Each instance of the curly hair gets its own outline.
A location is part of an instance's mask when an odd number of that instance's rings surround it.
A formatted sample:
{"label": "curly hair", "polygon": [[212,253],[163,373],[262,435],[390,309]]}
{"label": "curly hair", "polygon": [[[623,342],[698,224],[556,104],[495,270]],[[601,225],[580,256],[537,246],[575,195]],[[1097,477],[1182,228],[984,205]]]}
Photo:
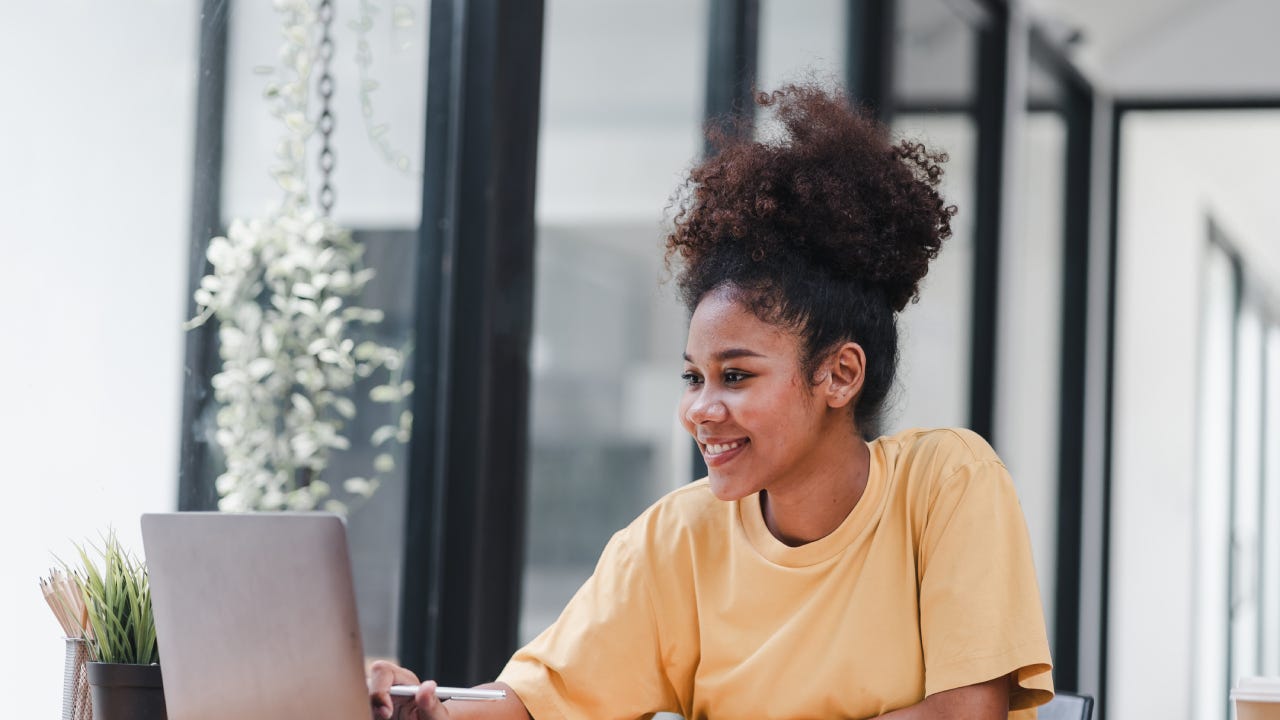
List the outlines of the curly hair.
{"label": "curly hair", "polygon": [[666,239],[666,262],[678,258],[677,285],[690,312],[713,290],[725,288],[762,320],[796,329],[802,341],[802,369],[812,377],[824,356],[841,342],[858,341],[867,357],[864,385],[852,409],[858,429],[868,440],[879,432],[884,402],[892,385],[898,360],[896,314],[917,298],[920,282],[948,236],[955,207],[945,204],[937,189],[947,155],[911,141],[892,142],[888,129],[842,95],[814,85],[788,85],[775,92],[757,94],[756,104],[774,111],[782,132],[779,138],[759,141],[732,125],[712,125],[708,132],[714,152],[693,168],[674,196],[674,228]]}

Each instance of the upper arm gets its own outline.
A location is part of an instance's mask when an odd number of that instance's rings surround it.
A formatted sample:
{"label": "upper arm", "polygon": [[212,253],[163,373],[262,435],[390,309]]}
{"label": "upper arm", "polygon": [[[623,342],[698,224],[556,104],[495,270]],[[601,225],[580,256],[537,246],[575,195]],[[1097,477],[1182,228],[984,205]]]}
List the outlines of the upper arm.
{"label": "upper arm", "polygon": [[984,685],[990,678],[1014,675],[1015,684],[1002,686],[1014,710],[1041,704],[1051,696],[1050,659],[1029,537],[1011,477],[997,459],[969,463],[940,483],[922,532],[919,565],[920,631],[925,663],[925,695],[941,695],[943,691]]}
{"label": "upper arm", "polygon": [[929,717],[939,720],[953,719],[960,720],[1005,720],[1009,714],[1010,676],[1002,676],[988,681],[939,692],[926,698],[923,704],[930,709]]}
{"label": "upper arm", "polygon": [[549,717],[641,716],[654,711],[678,708],[680,704],[668,677],[653,600],[652,575],[645,552],[637,548],[627,529],[616,534],[603,552],[595,572],[577,592],[554,624],[514,655],[498,678],[512,687],[531,715]]}
{"label": "upper arm", "polygon": [[927,697],[919,703],[880,716],[886,720],[1006,720],[1009,712],[1010,676],[1002,676],[988,681],[941,691]]}

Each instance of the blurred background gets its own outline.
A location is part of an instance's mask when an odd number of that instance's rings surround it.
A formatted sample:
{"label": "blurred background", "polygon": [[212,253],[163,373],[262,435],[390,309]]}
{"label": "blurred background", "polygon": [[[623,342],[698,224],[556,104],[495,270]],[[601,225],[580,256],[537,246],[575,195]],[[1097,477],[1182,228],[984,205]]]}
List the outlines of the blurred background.
{"label": "blurred background", "polygon": [[[492,677],[510,651],[551,624],[613,533],[665,492],[696,478],[701,469],[674,416],[686,322],[660,257],[672,192],[702,152],[707,118],[749,112],[748,91],[806,78],[843,85],[900,133],[948,151],[944,193],[961,211],[916,303],[901,316],[902,363],[891,427],[966,425],[988,437],[1014,474],[1031,533],[1060,688],[1094,695],[1098,716],[1225,720],[1229,687],[1241,676],[1280,673],[1280,241],[1270,211],[1280,179],[1280,3],[1246,0],[315,0],[331,10],[330,94],[311,96],[310,119],[328,109],[334,126],[307,141],[309,163],[325,142],[336,159],[329,172],[313,164],[306,182],[333,188],[331,219],[354,234],[376,274],[359,300],[385,314],[368,336],[406,352],[412,436],[389,452],[369,440],[385,408],[358,384],[350,448],[334,452],[328,472],[337,479],[384,467],[382,486],[348,518],[365,650],[455,683]],[[112,526],[140,553],[139,513],[215,508],[221,463],[210,381],[220,362],[215,328],[185,331],[211,239],[237,219],[266,215],[282,194],[271,174],[282,127],[262,95],[283,36],[273,4],[230,0],[53,0],[0,7],[4,110],[0,117],[0,240],[7,271],[0,287],[0,430],[10,511],[0,524],[5,602],[2,714],[49,717],[60,707],[62,642],[35,582],[78,542]]]}

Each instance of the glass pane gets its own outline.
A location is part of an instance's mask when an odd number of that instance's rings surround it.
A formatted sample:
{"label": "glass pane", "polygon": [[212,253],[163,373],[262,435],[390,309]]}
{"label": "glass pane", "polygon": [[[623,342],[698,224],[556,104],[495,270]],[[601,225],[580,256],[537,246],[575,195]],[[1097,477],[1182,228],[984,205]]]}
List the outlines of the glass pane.
{"label": "glass pane", "polygon": [[[385,4],[363,0],[334,0],[332,77],[335,81],[331,104],[335,121],[332,141],[336,158],[333,177],[336,199],[332,217],[342,225],[355,228],[416,228],[420,217],[423,127],[426,84],[426,42],[429,16],[427,0],[396,0]],[[223,175],[223,218],[259,215],[277,201],[282,193],[272,176],[282,129],[263,96],[267,84],[282,77],[282,73],[264,74],[263,69],[276,67],[282,22],[272,3],[237,3],[231,17],[228,43],[225,151]],[[318,188],[319,133],[308,141],[308,178]],[[311,120],[317,120],[321,99],[315,86],[320,74],[318,66],[312,71]]]}
{"label": "glass pane", "polygon": [[1231,650],[1232,686],[1241,678],[1258,675],[1260,615],[1259,597],[1260,591],[1260,549],[1262,393],[1262,323],[1255,305],[1245,302],[1237,319],[1235,419],[1236,424],[1231,537],[1232,559]]}
{"label": "glass pane", "polygon": [[909,112],[924,109],[935,111],[972,111],[976,95],[978,33],[987,20],[974,4],[952,2],[948,0],[899,0],[896,4],[896,42],[894,46],[894,90],[896,106]]}
{"label": "glass pane", "polygon": [[682,174],[700,152],[708,4],[681,0],[642,3],[590,0],[550,0],[547,4],[537,205],[536,291],[531,376],[530,468],[526,560],[520,639],[524,643],[550,624],[592,569],[608,538],[664,493],[690,479],[690,443],[675,419],[686,319],[671,287],[662,284],[662,212]]}
{"label": "glass pane", "polygon": [[[898,136],[921,140],[934,149],[946,151],[950,158],[945,167],[942,189],[945,200],[959,209],[952,221],[952,235],[922,281],[919,303],[908,306],[899,318],[900,350],[896,411],[888,430],[916,427],[965,426],[969,421],[969,384],[971,343],[973,252],[977,187],[977,127],[973,117],[976,94],[971,78],[976,74],[977,30],[972,19],[956,13],[955,4],[938,0],[907,0],[898,6],[894,98],[898,110],[892,126]],[[937,84],[936,78],[945,76],[951,81]]]}
{"label": "glass pane", "polygon": [[[377,272],[360,293],[344,304],[382,312],[381,321],[349,325],[344,332],[357,346],[368,341],[398,351],[402,358],[357,379],[349,397],[356,411],[339,430],[350,442],[349,449],[335,449],[320,476],[349,507],[348,530],[363,642],[366,655],[395,658],[403,540],[405,481],[410,397],[402,393],[412,360],[417,232],[420,216],[428,9],[426,0],[372,3],[361,0],[335,0],[331,35],[333,40],[332,79],[333,220],[363,247],[361,265]],[[273,174],[281,163],[277,148],[285,134],[284,124],[273,116],[264,88],[290,79],[280,65],[282,15],[269,3],[242,3],[231,14],[228,53],[222,219],[225,227],[234,220],[267,217],[279,206],[284,193]],[[319,206],[321,134],[315,131],[306,141],[306,180],[313,208]],[[305,117],[318,124],[323,100],[319,87],[321,66],[312,66]],[[381,484],[367,500],[344,491],[344,480],[376,478]],[[317,51],[319,35],[310,33],[310,51]]]}
{"label": "glass pane", "polygon": [[941,188],[945,200],[959,209],[952,221],[952,237],[944,243],[942,251],[931,265],[921,285],[919,302],[908,306],[899,317],[899,361],[896,415],[888,430],[916,427],[963,427],[969,423],[969,398],[973,279],[973,249],[977,178],[977,129],[971,115],[941,112],[897,115],[893,123],[895,132],[902,137],[919,139],[935,149],[945,150],[949,156]]}
{"label": "glass pane", "polygon": [[812,79],[821,82],[843,83],[845,45],[846,5],[845,0],[810,0],[801,4],[784,0],[766,0],[760,5],[759,26],[758,90],[771,91],[785,83]]}
{"label": "glass pane", "polygon": [[1195,546],[1195,653],[1193,657],[1193,717],[1204,719],[1224,717],[1226,705],[1227,630],[1229,621],[1228,560],[1229,555],[1230,483],[1226,469],[1230,467],[1232,451],[1231,422],[1233,403],[1231,384],[1233,359],[1232,336],[1236,283],[1230,261],[1218,247],[1210,245],[1207,255],[1203,278],[1205,285],[1201,318],[1199,411],[1199,445],[1194,526],[1196,530]]}
{"label": "glass pane", "polygon": [[1016,204],[1018,217],[1001,248],[1000,311],[997,329],[997,365],[995,427],[996,446],[1016,483],[1031,537],[1049,637],[1054,637],[1058,494],[1059,392],[1061,383],[1062,271],[1064,228],[1064,186],[1066,170],[1066,123],[1058,111],[1032,110],[1025,117],[1020,141]]}
{"label": "glass pane", "polygon": [[1264,456],[1263,485],[1262,558],[1261,626],[1260,636],[1262,645],[1260,674],[1272,676],[1280,675],[1280,324],[1272,323],[1266,331],[1265,384],[1266,389],[1262,444]]}

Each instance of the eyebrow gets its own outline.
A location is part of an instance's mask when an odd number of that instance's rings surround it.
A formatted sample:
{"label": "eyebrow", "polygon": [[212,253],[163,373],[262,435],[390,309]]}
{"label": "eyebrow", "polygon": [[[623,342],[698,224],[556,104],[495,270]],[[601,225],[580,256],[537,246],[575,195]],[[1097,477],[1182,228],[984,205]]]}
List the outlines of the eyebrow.
{"label": "eyebrow", "polygon": [[[729,348],[718,352],[713,355],[712,359],[718,362],[722,362],[733,359],[745,357],[766,357],[762,354],[746,348]],[[692,363],[694,362],[688,353],[683,353],[683,359],[687,362]]]}

